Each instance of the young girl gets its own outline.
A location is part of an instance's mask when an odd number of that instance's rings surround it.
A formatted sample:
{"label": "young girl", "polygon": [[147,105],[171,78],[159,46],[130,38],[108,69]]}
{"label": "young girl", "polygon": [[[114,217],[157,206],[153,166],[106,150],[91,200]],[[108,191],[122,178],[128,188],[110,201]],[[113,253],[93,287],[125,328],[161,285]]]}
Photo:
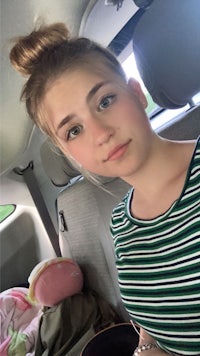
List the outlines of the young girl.
{"label": "young girl", "polygon": [[200,356],[200,218],[200,141],[172,141],[161,138],[152,129],[145,112],[147,102],[138,82],[133,79],[127,80],[119,63],[110,52],[86,38],[71,38],[64,24],[53,24],[33,31],[30,35],[18,39],[10,54],[11,62],[16,69],[28,78],[22,93],[29,115],[41,129],[47,133],[71,161],[78,166],[79,170],[86,170],[94,174],[112,177],[120,177],[134,187],[113,211],[111,222],[111,231],[115,244],[116,262],[122,299],[131,317],[140,327],[140,338],[139,347],[133,355],[151,356],[178,355]]}

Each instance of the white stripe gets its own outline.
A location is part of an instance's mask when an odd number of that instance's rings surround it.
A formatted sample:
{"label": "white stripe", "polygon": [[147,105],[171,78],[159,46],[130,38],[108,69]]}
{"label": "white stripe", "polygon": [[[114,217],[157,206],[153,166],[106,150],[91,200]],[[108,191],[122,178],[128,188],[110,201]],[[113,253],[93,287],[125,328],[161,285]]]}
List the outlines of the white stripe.
{"label": "white stripe", "polygon": [[[167,297],[168,298],[163,297],[163,302],[161,298],[162,297],[156,297],[151,299],[147,297],[145,298],[146,297],[139,298],[141,297],[134,296],[134,298],[131,296],[125,296],[127,295],[123,293],[121,294],[124,300],[127,303],[131,305],[138,304],[136,305],[147,306],[154,306],[152,307],[159,306],[172,306],[175,304],[171,304],[174,302],[169,302],[169,299],[174,301],[178,301],[180,306],[182,305],[184,306],[186,302],[188,307],[188,305],[199,305],[200,299],[200,294],[193,295],[192,298],[196,298],[199,297],[199,300],[193,301],[195,300],[191,300],[190,302],[191,297],[188,298],[183,296]],[[155,304],[156,300],[160,302]],[[142,298],[144,299],[142,300],[144,301],[140,302]],[[182,299],[184,304],[181,303]]]}
{"label": "white stripe", "polygon": [[[138,290],[136,289],[143,290],[147,290],[147,286],[148,286],[152,289],[150,290],[159,289],[167,289],[171,288],[173,289],[175,288],[176,290],[178,285],[178,288],[184,286],[195,286],[199,282],[197,281],[189,281],[184,283],[184,279],[182,283],[179,283],[176,277],[177,284],[175,285],[168,284],[164,284],[161,286],[149,284],[151,283],[148,281],[144,281],[143,285],[144,284],[146,284],[146,286],[142,286],[137,282],[138,286],[132,285],[134,286],[128,285],[130,286],[125,285],[124,288],[128,288],[129,290],[133,289]],[[123,286],[121,283],[122,281],[124,285],[126,283],[130,283],[130,281],[128,280],[121,280],[119,277],[118,280],[120,284],[120,287],[122,290]],[[197,274],[197,278],[199,275],[200,274]],[[156,282],[155,280],[154,284]],[[131,282],[132,283],[132,280]]]}
{"label": "white stripe", "polygon": [[[141,268],[141,264],[134,264],[134,266],[131,264],[126,263],[121,269],[119,265],[118,270],[121,273],[119,274],[133,273],[137,273],[138,275],[144,273],[151,273],[151,274],[155,272],[155,273],[160,271],[164,268],[165,271],[176,270],[177,270],[183,267],[191,266],[195,263],[200,263],[200,257],[199,252],[197,252],[195,253],[190,255],[191,258],[191,261],[188,261],[186,264],[185,260],[184,262],[185,256],[177,259],[169,263],[177,263],[178,261],[178,265],[172,266],[168,266],[163,264],[163,261],[162,263],[150,264],[149,266],[145,265],[143,269],[138,270],[137,268]],[[196,261],[192,260],[193,257],[198,257],[194,260]],[[128,271],[126,270],[124,270],[124,268],[128,269]],[[152,268],[152,267],[158,267],[153,269]],[[182,261],[184,263],[179,263]]]}
{"label": "white stripe", "polygon": [[[159,251],[159,255],[162,256],[169,254],[176,251],[181,251],[185,249],[186,247],[191,246],[197,243],[197,239],[195,240],[190,241],[193,237],[197,237],[199,240],[200,242],[200,236],[197,235],[197,232],[194,232],[194,233],[184,239],[185,240],[180,241],[178,241],[183,243],[183,245],[181,246],[177,246],[177,242],[171,244],[163,247],[164,248],[155,249],[154,252],[155,252]],[[142,253],[148,253],[148,254],[148,257],[156,257],[155,254],[156,253],[150,253],[149,254],[147,249],[141,249],[137,251],[134,251],[134,247],[139,244],[132,242],[134,243],[130,243],[125,246],[124,245],[124,243],[120,244],[116,247],[116,252],[120,253],[119,254],[119,256],[124,256],[128,258],[133,257],[141,256]],[[123,247],[127,248],[133,247],[133,251],[125,252],[121,251],[120,247],[121,248],[123,248]],[[118,252],[118,249],[120,249],[121,252]],[[170,238],[169,234],[168,237],[169,238]],[[166,250],[167,247],[167,251],[163,251]]]}
{"label": "white stripe", "polygon": [[[167,331],[163,330],[156,329],[152,327],[151,332],[151,334],[155,335],[155,338],[158,338],[158,336],[157,332],[159,333],[160,331],[163,335],[159,336],[159,338],[165,338],[165,335],[167,336],[171,335],[170,340],[175,340],[180,341],[180,338],[174,336],[175,332],[173,329],[172,331],[166,330]],[[179,329],[178,334],[179,332],[179,336],[184,337],[189,336],[193,336],[195,337],[189,339],[195,341],[197,340],[196,336],[200,336],[200,331],[196,331],[194,336],[194,332],[193,330],[186,331],[182,331],[182,333]],[[140,323],[140,317],[135,315],[131,314],[132,318],[136,317],[137,318],[137,322]],[[181,323],[179,322],[181,321],[177,321],[177,324]],[[142,322],[144,319],[146,318],[142,318]],[[151,319],[147,319],[148,322]],[[155,320],[152,320],[152,322],[154,321],[155,323]],[[169,321],[168,319],[168,323],[169,325]],[[191,325],[192,327],[192,322]],[[174,326],[176,326],[175,324]],[[184,324],[184,321],[183,322]]]}

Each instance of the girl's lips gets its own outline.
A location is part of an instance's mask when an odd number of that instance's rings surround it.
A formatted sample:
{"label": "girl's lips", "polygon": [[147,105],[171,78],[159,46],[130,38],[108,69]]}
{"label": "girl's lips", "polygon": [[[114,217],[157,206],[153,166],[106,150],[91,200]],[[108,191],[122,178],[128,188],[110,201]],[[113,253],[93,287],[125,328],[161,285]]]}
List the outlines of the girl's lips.
{"label": "girl's lips", "polygon": [[118,159],[122,157],[126,151],[129,144],[131,140],[130,140],[124,144],[116,146],[115,148],[110,151],[105,161],[113,161]]}

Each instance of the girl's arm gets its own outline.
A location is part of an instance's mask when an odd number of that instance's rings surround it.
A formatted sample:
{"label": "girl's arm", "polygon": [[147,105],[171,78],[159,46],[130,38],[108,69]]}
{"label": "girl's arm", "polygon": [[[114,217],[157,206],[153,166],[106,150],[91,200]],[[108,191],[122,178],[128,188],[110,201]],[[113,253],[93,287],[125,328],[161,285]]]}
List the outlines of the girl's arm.
{"label": "girl's arm", "polygon": [[[142,345],[151,344],[156,344],[156,342],[144,329],[140,328],[140,332],[139,345],[137,346],[141,347]],[[138,356],[169,356],[169,353],[168,353],[164,351],[159,348],[152,348],[152,349],[141,351],[143,352],[138,353]],[[134,356],[136,353],[135,351]]]}

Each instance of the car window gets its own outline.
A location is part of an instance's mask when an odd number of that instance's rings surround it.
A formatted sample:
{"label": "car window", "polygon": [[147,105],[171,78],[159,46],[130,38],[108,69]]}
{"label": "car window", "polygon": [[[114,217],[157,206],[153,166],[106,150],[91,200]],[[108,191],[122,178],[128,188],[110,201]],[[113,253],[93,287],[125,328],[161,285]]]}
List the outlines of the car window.
{"label": "car window", "polygon": [[146,96],[146,97],[148,104],[146,111],[149,117],[158,109],[158,105],[154,102],[151,96],[144,85],[138,70],[137,67],[133,51],[128,57],[127,59],[122,62],[122,66],[128,78],[133,77],[140,82],[142,88]]}
{"label": "car window", "polygon": [[7,218],[15,211],[16,207],[14,204],[9,204],[11,205],[0,205],[0,223],[1,223]]}

